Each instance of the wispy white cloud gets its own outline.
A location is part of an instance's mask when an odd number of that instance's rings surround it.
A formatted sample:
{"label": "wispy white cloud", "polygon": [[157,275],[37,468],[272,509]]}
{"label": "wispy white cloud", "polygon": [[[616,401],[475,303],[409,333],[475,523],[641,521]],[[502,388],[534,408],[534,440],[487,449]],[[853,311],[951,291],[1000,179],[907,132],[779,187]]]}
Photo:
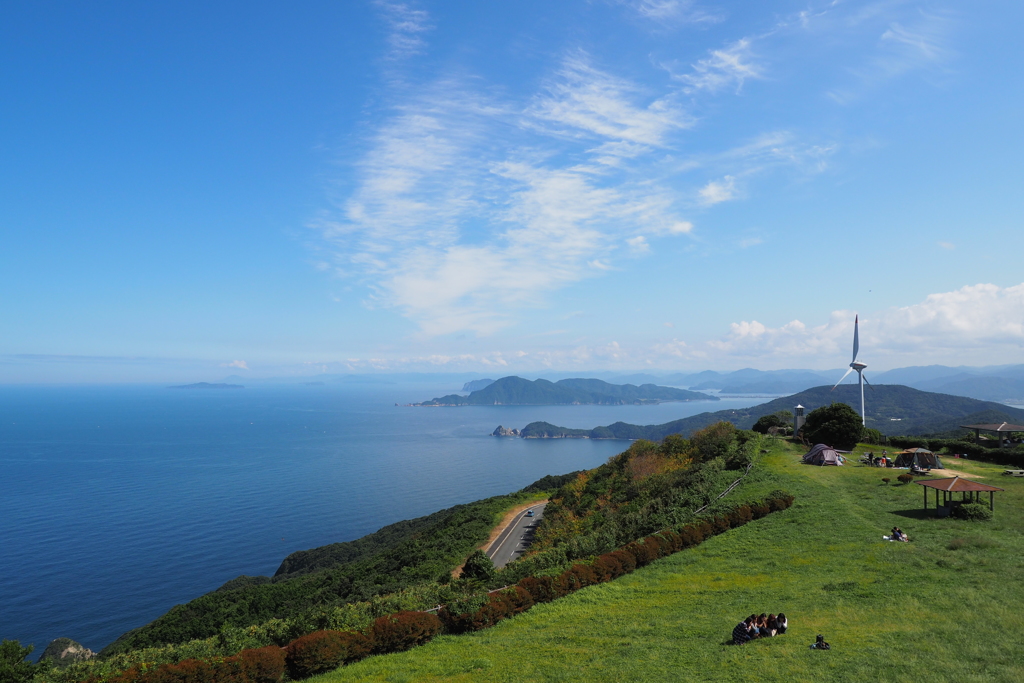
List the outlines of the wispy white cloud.
{"label": "wispy white cloud", "polygon": [[245,370],[250,370],[245,360],[232,360],[234,361],[218,364],[222,367],[233,368]]}
{"label": "wispy white cloud", "polygon": [[585,135],[633,145],[604,147],[603,152],[624,150],[631,155],[637,150],[636,145],[661,146],[670,132],[692,125],[692,119],[667,97],[654,98],[644,103],[642,90],[633,83],[595,68],[587,54],[581,51],[567,57],[554,77],[548,83],[543,94],[539,95],[528,112],[532,117],[550,123],[558,130],[571,135]]}
{"label": "wispy white cloud", "polygon": [[956,246],[952,243],[947,241],[941,241],[937,243],[939,247],[948,250],[954,250]]}
{"label": "wispy white cloud", "polygon": [[763,244],[764,240],[759,237],[748,237],[750,238],[745,238],[739,241],[739,246],[744,249],[762,244]]}
{"label": "wispy white cloud", "polygon": [[664,65],[673,75],[675,79],[685,84],[685,89],[690,92],[703,91],[716,92],[725,88],[735,87],[736,92],[740,91],[744,83],[749,79],[763,78],[763,67],[755,63],[751,50],[751,40],[745,37],[724,48],[709,51],[711,55],[692,64],[689,71],[685,73],[673,73],[674,69],[671,65]]}
{"label": "wispy white cloud", "polygon": [[626,241],[632,251],[636,253],[646,253],[650,251],[650,245],[642,234],[628,239]]}
{"label": "wispy white cloud", "polygon": [[422,35],[433,28],[429,15],[425,10],[415,9],[407,3],[394,2],[387,0],[374,0],[374,4],[380,11],[389,28],[388,40],[389,48],[388,56],[392,59],[400,59],[421,53],[427,47]]}
{"label": "wispy white cloud", "polygon": [[[667,143],[671,133],[685,128],[686,119],[663,98],[644,97],[639,87],[592,67],[579,52],[572,54],[525,107],[488,98],[462,80],[443,79],[406,98],[381,125],[357,166],[358,187],[340,202],[342,216],[324,216],[313,224],[336,248],[338,271],[363,277],[373,293],[370,304],[398,308],[429,336],[464,330],[487,335],[508,324],[520,308],[543,305],[545,294],[615,267],[610,260],[616,247],[625,241],[633,254],[650,250],[649,236],[686,235],[694,227],[676,213],[672,194],[629,164]],[[551,149],[568,152],[559,158]]]}
{"label": "wispy white cloud", "polygon": [[701,198],[701,202],[706,205],[712,205],[731,200],[736,198],[735,178],[732,176],[725,176],[721,181],[712,181],[703,187],[698,192]]}
{"label": "wispy white cloud", "polygon": [[715,23],[724,19],[721,14],[707,10],[691,0],[623,0],[624,3],[645,19],[654,21],[661,25],[668,25],[702,23]]}
{"label": "wispy white cloud", "polygon": [[873,43],[867,59],[847,70],[856,78],[855,83],[833,87],[826,94],[841,105],[856,100],[875,87],[913,72],[940,74],[953,55],[953,51],[949,46],[952,31],[955,24],[949,12],[924,12],[916,9],[899,13],[892,7],[879,7],[878,11],[868,15],[851,18],[850,25],[858,31],[855,35],[862,35],[865,27],[875,30],[865,38]]}

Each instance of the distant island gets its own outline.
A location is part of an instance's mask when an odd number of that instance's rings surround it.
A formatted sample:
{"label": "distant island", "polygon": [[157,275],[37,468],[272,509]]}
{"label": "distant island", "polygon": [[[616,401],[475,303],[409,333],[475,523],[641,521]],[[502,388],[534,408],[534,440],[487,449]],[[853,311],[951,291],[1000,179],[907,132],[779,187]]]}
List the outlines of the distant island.
{"label": "distant island", "polygon": [[[1024,411],[1003,404],[946,394],[927,392],[900,385],[875,385],[875,391],[869,393],[866,403],[867,426],[888,435],[913,435],[957,432],[960,424],[1015,422],[1024,422]],[[827,386],[818,387],[751,407],[704,413],[658,425],[637,425],[621,422],[589,429],[576,429],[561,427],[545,422],[533,422],[518,430],[502,427],[495,431],[495,436],[519,436],[523,438],[574,438],[640,440],[659,441],[669,434],[688,434],[720,421],[727,421],[742,429],[748,429],[761,417],[802,405],[807,411],[836,402],[844,402],[859,410],[859,391],[856,385],[841,385],[833,391]]]}
{"label": "distant island", "polygon": [[462,388],[462,391],[467,392],[473,392],[485,388],[496,381],[492,379],[487,378],[483,379],[473,380],[465,383]]}
{"label": "distant island", "polygon": [[652,404],[671,401],[716,401],[720,399],[709,394],[682,389],[648,384],[637,386],[631,384],[617,385],[594,379],[565,379],[554,382],[542,379],[531,381],[515,376],[509,376],[495,381],[465,396],[453,394],[410,405],[432,407],[445,406],[496,405],[607,405]]}
{"label": "distant island", "polygon": [[171,386],[167,388],[173,389],[244,389],[243,385],[223,383],[214,383],[201,382],[192,384]]}

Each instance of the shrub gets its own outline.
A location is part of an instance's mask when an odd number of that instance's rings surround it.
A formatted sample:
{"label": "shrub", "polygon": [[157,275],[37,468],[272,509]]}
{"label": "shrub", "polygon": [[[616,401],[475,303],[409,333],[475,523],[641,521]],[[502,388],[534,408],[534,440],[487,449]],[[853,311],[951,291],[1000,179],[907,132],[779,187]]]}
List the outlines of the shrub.
{"label": "shrub", "polygon": [[595,584],[599,582],[597,576],[589,566],[581,564],[575,564],[561,575],[565,586],[566,592],[572,592]]}
{"label": "shrub", "polygon": [[268,646],[260,648],[243,650],[234,657],[228,659],[237,659],[241,665],[241,669],[244,674],[244,680],[250,683],[275,683],[281,679],[286,666],[286,654],[282,648],[275,646]]}
{"label": "shrub", "polygon": [[332,670],[344,663],[359,659],[369,654],[371,642],[367,637],[357,632],[325,630],[314,632],[297,639],[285,647],[287,667],[292,678],[305,678],[321,672]]}
{"label": "shrub", "polygon": [[711,521],[713,532],[716,534],[722,533],[730,529],[730,525],[727,519],[724,517],[716,515]]}
{"label": "shrub", "polygon": [[532,607],[534,603],[531,594],[520,586],[513,586],[502,591],[502,595],[511,608],[513,615],[522,613]]}
{"label": "shrub", "polygon": [[616,558],[606,554],[598,557],[591,564],[591,568],[601,582],[612,580],[623,574],[621,565]]}
{"label": "shrub", "polygon": [[476,612],[469,617],[468,626],[470,630],[479,630],[493,626],[510,615],[512,611],[512,607],[507,599],[503,596],[499,594],[493,594],[488,596],[487,602]]}
{"label": "shrub", "polygon": [[767,499],[773,511],[778,510],[786,509],[791,506],[794,500],[793,496],[787,492],[779,489],[771,491]]}
{"label": "shrub", "polygon": [[616,560],[621,566],[624,574],[633,572],[636,568],[635,558],[631,554],[620,549],[608,554],[608,555]]}
{"label": "shrub", "polygon": [[897,478],[898,481],[905,485],[911,483],[913,480],[913,475],[907,473],[903,473],[905,474],[900,474]]}
{"label": "shrub", "polygon": [[555,588],[552,584],[554,580],[549,576],[541,577],[525,577],[518,582],[519,586],[528,592],[535,603],[549,602],[557,597]]}
{"label": "shrub", "polygon": [[740,505],[732,510],[730,513],[730,525],[735,528],[743,525],[753,520],[753,513],[749,505]]}
{"label": "shrub", "polygon": [[643,543],[647,550],[652,561],[670,554],[671,550],[668,542],[663,537],[656,535],[643,538]]}
{"label": "shrub", "polygon": [[441,631],[443,627],[441,620],[433,614],[425,612],[409,611],[402,611],[397,613],[381,617],[375,620],[371,633],[374,653],[386,653],[403,651],[427,642]]}
{"label": "shrub", "polygon": [[983,521],[992,519],[993,513],[987,506],[977,503],[965,503],[954,507],[951,513],[955,518],[960,519],[974,521]]}
{"label": "shrub", "polygon": [[691,524],[681,529],[680,533],[688,547],[696,546],[703,542],[705,537],[701,528],[699,525]]}
{"label": "shrub", "polygon": [[750,505],[754,520],[755,519],[760,519],[769,514],[772,510],[768,504],[764,502],[760,502]]}
{"label": "shrub", "polygon": [[472,552],[468,557],[463,567],[460,578],[475,579],[482,581],[486,583],[493,578],[495,570],[494,564],[489,556],[481,550],[477,549]]}

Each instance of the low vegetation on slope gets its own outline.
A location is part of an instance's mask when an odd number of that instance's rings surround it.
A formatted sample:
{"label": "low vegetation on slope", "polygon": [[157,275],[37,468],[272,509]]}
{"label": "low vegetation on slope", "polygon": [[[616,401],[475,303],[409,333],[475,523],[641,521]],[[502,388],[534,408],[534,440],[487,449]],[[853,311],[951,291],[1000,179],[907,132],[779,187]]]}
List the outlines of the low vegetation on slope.
{"label": "low vegetation on slope", "polygon": [[[813,467],[800,463],[802,449],[780,442],[731,496],[741,501],[781,487],[797,495],[794,507],[723,534],[610,583],[587,588],[556,602],[538,606],[487,631],[461,636],[441,636],[426,646],[405,653],[374,657],[322,676],[315,681],[635,681],[901,681],[980,682],[1024,680],[1024,666],[1015,635],[1024,629],[1024,616],[1013,593],[1024,579],[1024,481],[999,476],[998,466],[953,459],[960,472],[1007,489],[996,495],[995,519],[985,523],[925,517],[921,510],[921,487],[882,481],[887,472],[863,466]],[[731,627],[751,612],[786,612],[791,624],[786,635],[737,646],[729,644]],[[888,543],[881,536],[897,525],[910,535],[911,543]],[[827,653],[807,648],[820,632],[833,647]]]}
{"label": "low vegetation on slope", "polygon": [[540,497],[533,487],[514,494],[494,497],[441,511],[425,517],[392,525],[362,539],[293,554],[284,561],[273,580],[263,577],[239,577],[218,590],[174,608],[149,624],[126,634],[102,651],[104,656],[150,647],[217,636],[225,627],[247,627],[275,619],[315,619],[316,615],[331,607],[370,599],[374,596],[391,593],[446,575],[486,538],[506,508]]}

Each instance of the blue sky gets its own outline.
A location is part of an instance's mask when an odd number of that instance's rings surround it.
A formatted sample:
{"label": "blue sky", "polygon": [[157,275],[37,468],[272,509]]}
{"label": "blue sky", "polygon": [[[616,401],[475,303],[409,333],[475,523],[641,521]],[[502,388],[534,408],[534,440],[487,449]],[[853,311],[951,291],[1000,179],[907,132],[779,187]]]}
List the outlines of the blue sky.
{"label": "blue sky", "polygon": [[679,370],[845,366],[855,315],[861,315],[863,359],[877,369],[906,365],[1016,363],[1024,357],[1024,198],[1021,4],[1013,2],[686,2],[682,0],[593,0],[589,2],[6,3],[0,16],[0,382],[131,381],[376,371]]}

